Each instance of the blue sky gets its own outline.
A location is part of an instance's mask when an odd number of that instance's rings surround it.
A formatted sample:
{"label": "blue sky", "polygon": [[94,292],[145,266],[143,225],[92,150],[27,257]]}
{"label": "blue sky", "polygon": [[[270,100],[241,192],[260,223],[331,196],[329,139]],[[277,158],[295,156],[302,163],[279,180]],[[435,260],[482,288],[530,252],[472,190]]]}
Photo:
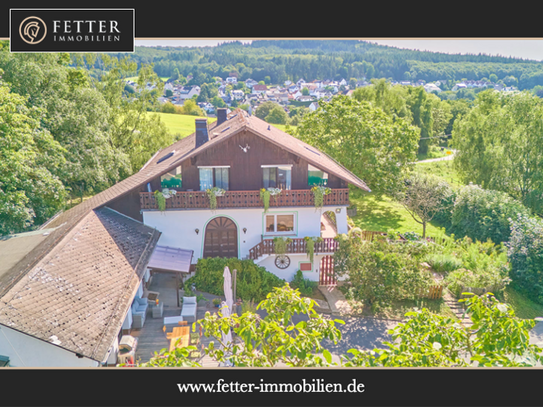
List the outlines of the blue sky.
{"label": "blue sky", "polygon": [[[493,55],[511,56],[520,58],[531,59],[539,61],[543,60],[543,39],[447,39],[443,38],[431,39],[384,39],[360,38],[365,40],[381,44],[403,48],[424,50],[436,52],[457,53],[482,53]],[[158,45],[187,46],[212,46],[231,39],[225,38],[226,39],[207,40],[184,39],[174,40],[157,39],[145,40],[136,40],[136,46],[143,45],[153,46]],[[247,42],[250,40],[244,39],[239,39],[243,42]]]}

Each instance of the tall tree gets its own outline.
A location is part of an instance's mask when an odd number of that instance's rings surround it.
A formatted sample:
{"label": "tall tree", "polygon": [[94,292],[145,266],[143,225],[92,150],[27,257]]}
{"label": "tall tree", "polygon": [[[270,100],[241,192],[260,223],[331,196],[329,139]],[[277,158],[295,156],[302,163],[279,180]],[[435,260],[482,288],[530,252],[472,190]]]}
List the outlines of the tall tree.
{"label": "tall tree", "polygon": [[0,81],[0,235],[25,231],[34,226],[42,223],[62,207],[64,203],[65,193],[62,183],[48,168],[62,165],[64,161],[64,151],[60,144],[54,140],[48,131],[40,127],[40,122],[43,112],[37,108],[28,108],[26,98],[11,92],[8,86]]}
{"label": "tall tree", "polygon": [[127,58],[119,59],[105,55],[100,55],[107,73],[101,77],[99,81],[95,82],[96,87],[102,92],[111,110],[108,122],[113,147],[127,153],[129,157],[132,171],[138,171],[145,162],[158,150],[172,143],[174,138],[167,130],[166,126],[160,121],[160,117],[155,114],[148,114],[148,110],[154,110],[158,105],[158,97],[163,94],[163,83],[154,72],[151,65],[143,65],[137,73],[137,96],[133,98],[124,98],[122,90],[127,77],[132,76],[137,70],[137,64]]}
{"label": "tall tree", "polygon": [[379,108],[374,107],[368,102],[362,102],[350,97],[340,95],[335,97],[329,102],[322,102],[316,111],[306,114],[299,125],[297,132],[299,139],[315,146],[331,156],[366,182],[372,190],[388,192],[398,189],[405,170],[409,169],[410,163],[414,161],[417,147],[418,130],[399,117],[395,120]]}
{"label": "tall tree", "polygon": [[455,122],[452,137],[452,145],[459,151],[453,163],[464,183],[473,182],[487,189],[503,191],[520,200],[537,212],[543,213],[543,170],[543,120],[543,103],[538,97],[526,92],[511,94],[490,90],[479,93],[472,109],[460,120]]}

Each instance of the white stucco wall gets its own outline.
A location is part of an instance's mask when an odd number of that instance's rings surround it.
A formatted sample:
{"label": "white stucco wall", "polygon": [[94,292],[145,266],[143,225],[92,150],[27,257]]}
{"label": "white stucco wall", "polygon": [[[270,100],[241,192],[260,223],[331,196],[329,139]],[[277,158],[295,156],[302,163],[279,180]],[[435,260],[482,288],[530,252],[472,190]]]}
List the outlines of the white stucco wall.
{"label": "white stucco wall", "polygon": [[[225,216],[231,219],[236,223],[238,230],[238,258],[245,258],[248,254],[250,249],[259,243],[264,232],[264,226],[265,214],[262,208],[245,208],[241,209],[220,209],[213,211],[207,209],[154,211],[143,211],[143,223],[159,230],[162,234],[158,243],[160,245],[192,250],[194,251],[193,263],[196,263],[198,258],[203,256],[203,242],[207,223],[216,217]],[[266,214],[287,213],[295,213],[295,231],[291,234],[281,236],[287,236],[291,238],[316,237],[321,235],[320,226],[322,211],[311,207],[297,207],[293,208],[270,208]],[[347,226],[346,207],[341,207],[340,213],[336,213],[339,233],[347,233]],[[335,207],[325,207],[325,210],[335,210]],[[273,239],[274,234],[264,236]],[[242,232],[245,227],[247,232]],[[198,229],[199,233],[194,232]]]}
{"label": "white stucco wall", "polygon": [[79,358],[72,352],[67,351],[57,346],[21,333],[5,326],[0,326],[0,355],[8,356],[10,359],[10,366],[15,367],[98,367],[99,363],[88,358]]}
{"label": "white stucco wall", "polygon": [[[276,255],[272,255],[264,257],[255,262],[259,265],[264,267],[269,271],[288,282],[292,281],[295,275],[296,271],[300,269],[300,263],[303,262],[305,263],[310,261],[307,254],[286,254],[290,259],[290,264],[288,268],[284,269],[279,269],[275,264]],[[314,260],[311,271],[303,271],[303,277],[313,281],[319,281],[320,269],[320,262],[323,256],[315,254],[314,256]]]}

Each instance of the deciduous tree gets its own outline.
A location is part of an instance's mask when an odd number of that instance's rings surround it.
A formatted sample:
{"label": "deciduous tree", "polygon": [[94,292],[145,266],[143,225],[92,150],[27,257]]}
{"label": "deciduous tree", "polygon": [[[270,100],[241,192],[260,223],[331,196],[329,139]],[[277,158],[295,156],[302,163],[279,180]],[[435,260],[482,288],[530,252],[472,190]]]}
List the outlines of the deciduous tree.
{"label": "deciduous tree", "polygon": [[329,103],[323,101],[317,110],[305,115],[299,125],[297,133],[301,140],[320,149],[331,156],[366,182],[372,190],[383,191],[392,191],[397,189],[402,179],[402,173],[410,167],[410,163],[415,160],[418,138],[418,130],[399,117],[395,120],[379,108],[374,107],[368,102],[360,102],[356,99],[341,95],[333,98]]}

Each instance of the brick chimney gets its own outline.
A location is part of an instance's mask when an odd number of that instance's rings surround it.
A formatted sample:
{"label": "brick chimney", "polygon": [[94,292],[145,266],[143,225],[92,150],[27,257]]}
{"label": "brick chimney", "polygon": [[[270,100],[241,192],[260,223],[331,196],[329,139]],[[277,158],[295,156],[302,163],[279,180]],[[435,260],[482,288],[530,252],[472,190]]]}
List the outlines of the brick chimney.
{"label": "brick chimney", "polygon": [[218,108],[217,111],[217,126],[223,123],[227,120],[227,109],[225,108]]}
{"label": "brick chimney", "polygon": [[207,123],[207,119],[196,119],[195,122],[196,129],[195,146],[197,148],[209,141],[209,137]]}

